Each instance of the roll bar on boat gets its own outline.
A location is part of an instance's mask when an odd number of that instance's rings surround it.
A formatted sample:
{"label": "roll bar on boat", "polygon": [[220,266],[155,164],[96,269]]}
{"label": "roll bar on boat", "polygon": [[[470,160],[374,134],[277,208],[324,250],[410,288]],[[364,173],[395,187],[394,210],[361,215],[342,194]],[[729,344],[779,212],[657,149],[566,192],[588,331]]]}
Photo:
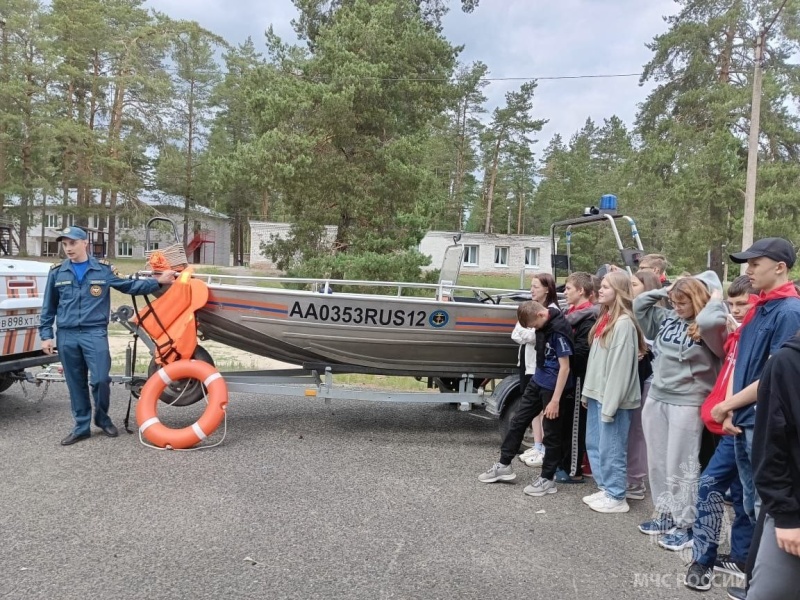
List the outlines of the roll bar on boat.
{"label": "roll bar on boat", "polygon": [[[644,250],[636,224],[633,218],[625,215],[615,214],[615,210],[598,214],[591,214],[580,217],[554,222],[550,228],[551,245],[552,253],[551,257],[553,276],[557,278],[557,269],[565,269],[569,275],[572,271],[571,255],[573,229],[577,227],[591,226],[605,223],[610,225],[618,251],[629,273],[643,255]],[[636,248],[625,248],[616,223],[617,220],[624,220],[630,227],[630,233]],[[557,231],[564,229],[566,254],[559,254]]]}

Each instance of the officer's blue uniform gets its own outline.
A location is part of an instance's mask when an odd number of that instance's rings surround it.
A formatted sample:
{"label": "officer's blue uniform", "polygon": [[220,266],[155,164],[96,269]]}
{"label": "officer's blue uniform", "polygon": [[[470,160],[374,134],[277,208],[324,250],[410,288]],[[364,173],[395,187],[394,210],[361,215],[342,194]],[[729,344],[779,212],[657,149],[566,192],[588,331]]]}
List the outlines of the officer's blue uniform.
{"label": "officer's blue uniform", "polygon": [[39,332],[42,340],[53,339],[53,326],[55,321],[57,329],[56,343],[70,396],[72,413],[75,421],[74,435],[89,435],[92,414],[89,392],[90,383],[95,404],[95,424],[103,429],[113,424],[108,415],[110,395],[110,373],[111,361],[108,342],[108,329],[110,310],[110,288],[132,295],[150,294],[160,287],[155,279],[138,280],[121,278],[109,262],[89,257],[88,269],[80,283],[70,260],[54,265],[50,271],[44,295]]}

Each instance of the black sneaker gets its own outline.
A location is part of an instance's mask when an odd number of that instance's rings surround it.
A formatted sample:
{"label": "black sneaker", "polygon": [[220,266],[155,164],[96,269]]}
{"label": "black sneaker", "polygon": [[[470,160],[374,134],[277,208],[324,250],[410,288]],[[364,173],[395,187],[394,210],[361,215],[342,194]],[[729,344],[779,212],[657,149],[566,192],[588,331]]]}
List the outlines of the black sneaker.
{"label": "black sneaker", "polygon": [[730,554],[719,554],[714,565],[714,570],[717,571],[744,577],[746,566],[744,562],[733,560]]}
{"label": "black sneaker", "polygon": [[726,591],[727,591],[727,595],[730,600],[746,600],[747,593],[745,588],[741,587],[728,587]]}
{"label": "black sneaker", "polygon": [[698,591],[706,591],[710,590],[712,586],[713,568],[709,567],[705,567],[701,564],[697,562],[693,562],[690,566],[684,581],[686,587]]}

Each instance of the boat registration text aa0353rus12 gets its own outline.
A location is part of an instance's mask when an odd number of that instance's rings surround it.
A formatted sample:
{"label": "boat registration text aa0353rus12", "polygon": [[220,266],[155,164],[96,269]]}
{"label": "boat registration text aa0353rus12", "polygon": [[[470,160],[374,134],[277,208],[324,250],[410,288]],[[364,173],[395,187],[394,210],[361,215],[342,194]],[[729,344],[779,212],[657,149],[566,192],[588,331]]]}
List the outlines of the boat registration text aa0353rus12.
{"label": "boat registration text aa0353rus12", "polygon": [[418,309],[382,308],[331,304],[310,302],[306,303],[295,301],[289,312],[289,318],[344,324],[395,327],[416,327],[423,328],[428,327],[439,328],[445,326],[449,320],[449,316],[445,310],[436,310],[430,311]]}

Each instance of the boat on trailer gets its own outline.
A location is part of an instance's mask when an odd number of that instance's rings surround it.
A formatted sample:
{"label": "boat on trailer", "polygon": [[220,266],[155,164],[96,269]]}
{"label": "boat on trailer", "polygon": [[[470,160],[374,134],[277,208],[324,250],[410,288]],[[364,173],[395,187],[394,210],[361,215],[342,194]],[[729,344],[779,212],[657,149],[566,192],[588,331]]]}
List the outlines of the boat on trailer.
{"label": "boat on trailer", "polygon": [[[458,377],[467,372],[481,378],[495,378],[510,374],[516,363],[518,345],[511,340],[519,301],[529,298],[529,294],[506,290],[482,290],[435,285],[365,281],[298,279],[195,275],[209,286],[208,303],[196,315],[201,336],[243,350],[291,364],[313,367],[327,365],[388,375]],[[265,285],[304,286],[316,291],[271,287]],[[353,288],[372,290],[377,293],[339,291]],[[472,292],[488,294],[481,300],[472,296]],[[430,296],[404,295],[408,292]]]}
{"label": "boat on trailer", "polygon": [[[459,286],[457,281],[464,253],[457,235],[446,251],[437,284],[225,275],[193,273],[192,277],[208,286],[208,299],[195,314],[199,338],[213,340],[235,348],[297,366],[291,369],[222,374],[231,391],[345,398],[363,398],[410,402],[458,402],[482,405],[508,423],[521,394],[517,363],[519,347],[511,338],[519,303],[530,299],[529,291]],[[634,220],[615,211],[587,210],[587,215],[552,224],[553,272],[560,268],[571,271],[571,235],[575,227],[609,224],[624,264],[630,269],[644,252]],[[444,396],[422,392],[403,393],[334,389],[331,376],[336,373],[359,373],[427,378],[429,386],[452,394]],[[161,399],[179,405],[191,404],[203,397],[200,384],[171,384]],[[132,309],[123,306],[114,318],[140,337],[155,356],[158,348],[137,326]],[[635,248],[625,248],[615,223],[621,219],[629,225]],[[144,384],[128,368],[126,379],[132,390]],[[566,254],[558,254],[559,230],[565,232]],[[213,363],[213,359],[200,346],[194,357]],[[157,369],[152,363],[150,375]]]}

